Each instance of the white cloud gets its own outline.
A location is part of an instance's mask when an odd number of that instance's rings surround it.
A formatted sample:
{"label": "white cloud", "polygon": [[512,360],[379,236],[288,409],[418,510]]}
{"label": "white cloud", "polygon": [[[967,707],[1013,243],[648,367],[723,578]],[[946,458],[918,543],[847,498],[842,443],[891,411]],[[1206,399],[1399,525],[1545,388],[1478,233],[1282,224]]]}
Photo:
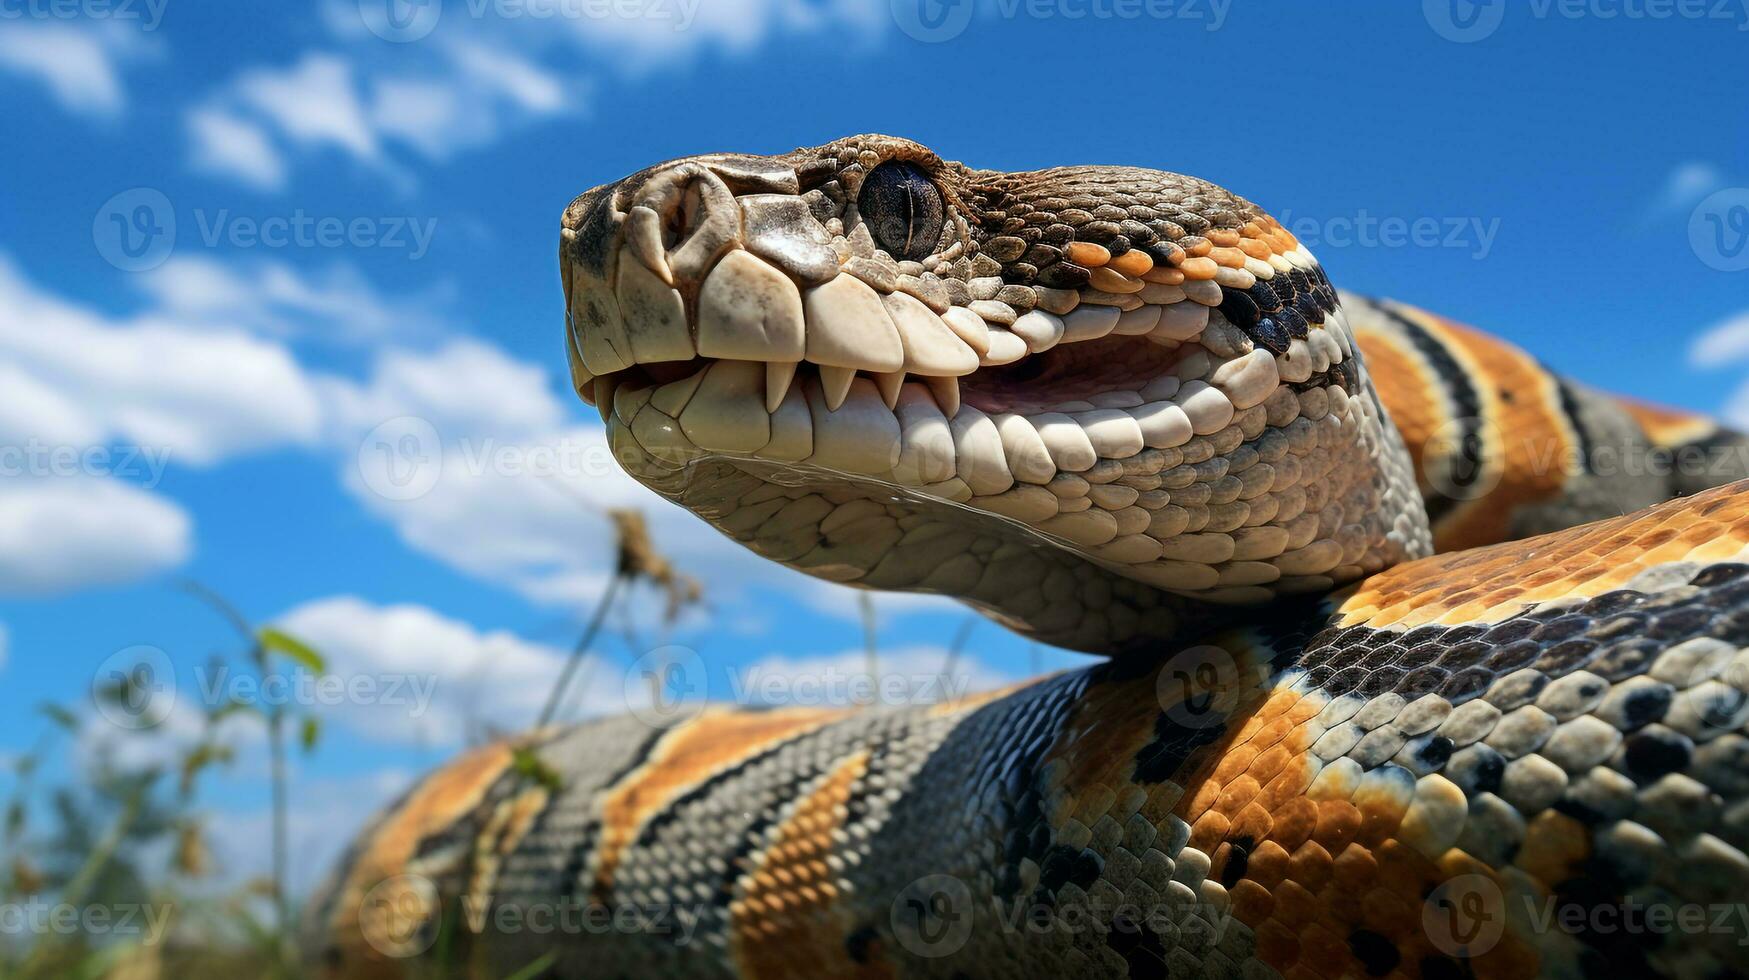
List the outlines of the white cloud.
{"label": "white cloud", "polygon": [[231,176],[260,190],[273,191],[283,188],[286,177],[286,168],[279,152],[263,127],[223,109],[208,106],[189,109],[185,121],[189,132],[191,161],[196,170],[206,173]]}
{"label": "white cloud", "polygon": [[506,126],[518,120],[558,114],[566,109],[568,91],[558,78],[512,51],[462,41],[446,47],[447,64],[424,74],[384,74],[372,83],[371,109],[373,121],[384,135],[401,141],[429,159],[443,160],[462,150],[495,142]]}
{"label": "white cloud", "polygon": [[311,440],[319,430],[319,403],[301,368],[284,348],[233,330],[195,330],[158,316],[116,322],[35,289],[8,258],[0,254],[0,370],[36,379],[21,409],[0,407],[0,436],[41,438],[45,432],[83,444],[115,439],[170,452],[177,462],[210,463],[234,453]]}
{"label": "white cloud", "polygon": [[565,102],[565,85],[558,78],[511,51],[469,42],[457,42],[451,47],[450,55],[454,63],[466,75],[469,87],[477,86],[497,92],[522,109],[534,113],[555,113],[563,109]]}
{"label": "white cloud", "polygon": [[[613,557],[608,525],[598,506],[667,506],[616,468],[600,428],[571,427],[545,371],[472,339],[460,339],[427,354],[394,349],[384,353],[364,386],[337,380],[325,383],[346,486],[365,507],[389,521],[410,547],[543,602],[583,602],[600,591]],[[360,447],[377,426],[403,416],[423,419],[435,428],[440,446],[420,446],[420,451],[437,455],[408,462],[437,466],[430,492],[405,500],[380,496],[359,466]]]}
{"label": "white cloud", "polygon": [[455,339],[429,354],[394,347],[380,354],[368,385],[331,384],[327,393],[334,408],[335,421],[346,435],[361,434],[391,418],[412,415],[430,421],[444,436],[491,436],[501,440],[517,439],[561,426],[567,412],[552,394],[548,372],[537,366],[516,360],[495,346],[473,339]]}
{"label": "white cloud", "polygon": [[[384,353],[365,384],[328,380],[322,385],[334,423],[331,438],[339,451],[344,486],[371,512],[391,524],[409,546],[475,576],[503,585],[537,602],[581,609],[595,601],[610,574],[616,551],[606,507],[638,507],[648,516],[655,542],[686,571],[726,590],[792,573],[752,555],[626,475],[613,459],[600,426],[572,422],[571,410],[557,399],[549,373],[479,341],[459,340],[428,354],[396,349]],[[432,425],[437,444],[410,447],[417,457],[402,458],[399,439],[383,450],[397,453],[386,462],[369,442],[380,424],[409,416]],[[429,491],[408,499],[382,493],[380,466],[420,466],[429,481]]]}
{"label": "white cloud", "polygon": [[269,336],[315,338],[355,347],[436,332],[444,319],[434,308],[448,296],[445,289],[426,297],[384,298],[351,264],[336,264],[321,272],[309,273],[277,260],[227,264],[207,257],[174,257],[159,268],[136,275],[133,281],[157,302],[164,316],[192,325],[243,327]]}
{"label": "white cloud", "polygon": [[[571,428],[518,437],[460,436],[446,441],[433,464],[439,468],[429,492],[408,501],[378,496],[360,470],[356,455],[343,457],[345,486],[370,510],[393,525],[406,544],[464,571],[511,588],[536,601],[581,608],[600,594],[615,556],[611,525],[600,509],[615,506],[640,507],[654,519],[658,548],[680,546],[686,571],[697,572],[692,544],[722,539],[620,472],[609,456],[600,429]],[[689,526],[675,528],[677,518]]]}
{"label": "white cloud", "polygon": [[[1689,364],[1698,369],[1714,369],[1749,360],[1749,310],[1729,318],[1705,330],[1691,342],[1688,352]],[[1739,385],[1727,400],[1720,414],[1725,421],[1739,429],[1749,427],[1749,380]]]}
{"label": "white cloud", "polygon": [[294,67],[283,70],[259,68],[245,72],[233,86],[239,100],[275,124],[279,131],[296,143],[308,146],[334,145],[363,160],[375,159],[379,145],[358,95],[352,64],[336,55],[309,53]]}
{"label": "white cloud", "polygon": [[[493,144],[515,128],[583,109],[605,72],[633,78],[652,71],[677,72],[710,49],[745,55],[781,36],[807,36],[810,43],[869,44],[892,28],[884,6],[853,0],[681,0],[604,6],[585,3],[447,4],[433,34],[411,44],[388,44],[369,33],[356,2],[328,0],[320,8],[335,51],[308,52],[291,68],[256,67],[221,87],[201,111],[240,113],[268,128],[274,142],[308,150],[330,145],[403,181],[411,179],[395,163],[397,151],[408,150],[427,160],[444,161],[464,150]],[[203,131],[190,116],[196,159],[257,186],[268,186],[262,142],[245,137],[216,141],[223,149],[202,148]],[[234,145],[248,139],[247,155]]]}
{"label": "white cloud", "polygon": [[[631,15],[621,15],[625,7],[615,7],[611,15],[584,15],[562,18],[573,40],[591,53],[611,59],[612,64],[633,72],[672,66],[679,59],[712,47],[738,53],[747,52],[779,35],[826,34],[825,43],[851,44],[878,36],[892,27],[886,5],[849,0],[809,3],[802,0],[682,0],[678,2],[630,3]],[[530,32],[551,30],[545,23],[522,17],[513,26]],[[589,13],[599,9],[586,4],[561,4],[561,8]]]}
{"label": "white cloud", "polygon": [[81,588],[125,583],[169,570],[185,561],[191,549],[191,520],[183,509],[167,499],[107,478],[58,477],[47,479],[8,479],[0,482],[0,594],[36,596],[57,594]]}
{"label": "white cloud", "polygon": [[5,30],[0,32],[0,69],[30,78],[47,87],[53,98],[69,113],[108,118],[117,115],[127,103],[118,65],[140,59],[151,50],[133,27],[115,21],[81,26],[64,21],[17,19],[8,19]]}
{"label": "white cloud", "polygon": [[380,42],[362,47],[355,56],[311,51],[290,68],[257,67],[243,72],[208,102],[188,111],[186,119],[195,167],[232,176],[261,189],[278,189],[285,182],[285,147],[306,151],[334,148],[403,182],[408,179],[388,148],[391,143],[428,159],[443,160],[459,151],[495,142],[507,127],[565,111],[581,86],[564,82],[515,50],[461,40],[438,45],[397,47],[390,58]]}
{"label": "white cloud", "polygon": [[[701,580],[708,595],[720,604],[762,588],[797,596],[821,613],[853,621],[860,615],[853,589],[806,576],[758,556],[627,475],[613,458],[603,429],[593,423],[575,424],[569,402],[560,403],[549,373],[477,340],[457,340],[431,353],[389,349],[363,384],[329,378],[321,384],[333,423],[330,437],[340,452],[343,485],[371,512],[392,525],[406,545],[470,574],[510,588],[532,601],[580,610],[591,606],[608,580],[615,555],[607,508],[635,508],[645,513],[655,545],[684,572]],[[439,444],[413,447],[418,458],[404,458],[398,445],[366,445],[379,425],[410,416],[431,423]],[[879,607],[884,617],[953,613],[963,607],[936,595],[882,594]],[[430,490],[410,498],[378,492],[387,465],[420,466]]]}
{"label": "white cloud", "polygon": [[105,427],[70,394],[40,380],[20,364],[0,360],[0,390],[6,391],[6,397],[0,400],[0,438],[15,446],[33,438],[46,445],[83,447],[97,443],[106,436]]}
{"label": "white cloud", "polygon": [[[375,740],[449,749],[490,731],[524,731],[536,720],[561,671],[567,652],[501,631],[483,631],[419,605],[376,605],[357,597],[343,596],[309,602],[277,618],[278,624],[325,654],[331,675],[354,685],[373,685],[379,697],[326,709],[329,717],[353,731]],[[573,701],[585,716],[626,710],[622,672],[606,662],[586,662],[577,674],[582,686],[573,688]],[[399,692],[389,691],[397,678],[402,679]]]}
{"label": "white cloud", "polygon": [[1738,314],[1708,328],[1692,341],[1689,348],[1689,361],[1695,368],[1710,368],[1749,359],[1749,311]]}
{"label": "white cloud", "polygon": [[1684,211],[1692,207],[1712,191],[1724,185],[1726,179],[1717,167],[1707,162],[1690,161],[1679,165],[1671,171],[1653,201],[1652,208],[1655,215],[1663,215]]}

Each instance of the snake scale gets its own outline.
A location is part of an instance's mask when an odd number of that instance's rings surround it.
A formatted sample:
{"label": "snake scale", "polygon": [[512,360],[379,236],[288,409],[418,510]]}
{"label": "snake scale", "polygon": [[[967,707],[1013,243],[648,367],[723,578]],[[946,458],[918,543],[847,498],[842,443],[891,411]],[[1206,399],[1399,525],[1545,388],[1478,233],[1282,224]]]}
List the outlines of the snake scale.
{"label": "snake scale", "polygon": [[578,393],[601,411],[615,456],[632,475],[761,555],[834,582],[953,595],[1021,634],[1106,657],[1096,665],[937,705],[857,709],[708,705],[659,724],[632,715],[543,730],[470,751],[426,778],[363,831],[305,915],[310,960],[320,976],[784,977],[1741,975],[1749,970],[1749,490],[1744,439],[1701,418],[1610,397],[1552,374],[1514,346],[1410,307],[1339,292],[1296,238],[1252,203],[1202,180],[1148,169],[1086,166],[1012,174],[970,169],[904,139],[863,135],[778,156],[715,154],[670,161],[581,195],[564,214],[560,249],[570,366]]}

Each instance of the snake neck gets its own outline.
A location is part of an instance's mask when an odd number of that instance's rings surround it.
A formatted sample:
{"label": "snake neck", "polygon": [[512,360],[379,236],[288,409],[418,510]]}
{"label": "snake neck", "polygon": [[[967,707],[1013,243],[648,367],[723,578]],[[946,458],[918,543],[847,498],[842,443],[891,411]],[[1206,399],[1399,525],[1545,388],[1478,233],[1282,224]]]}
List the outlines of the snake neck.
{"label": "snake neck", "polygon": [[602,412],[616,456],[631,474],[761,555],[834,582],[956,596],[1021,633],[1076,650],[1121,654],[1287,595],[1321,592],[1432,549],[1408,453],[1378,399],[1335,292],[1318,263],[1286,230],[1251,203],[1198,179],[1136,168],[1078,167],[1014,174],[966,169],[902,139],[861,137],[779,157],[703,156],[671,162],[582,195],[566,213],[562,253],[575,384]]}

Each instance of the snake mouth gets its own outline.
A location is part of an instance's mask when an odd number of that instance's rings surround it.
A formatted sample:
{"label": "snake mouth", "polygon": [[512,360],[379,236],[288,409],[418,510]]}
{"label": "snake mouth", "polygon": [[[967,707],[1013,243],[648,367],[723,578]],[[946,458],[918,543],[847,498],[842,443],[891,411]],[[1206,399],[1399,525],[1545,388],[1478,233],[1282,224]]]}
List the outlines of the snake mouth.
{"label": "snake mouth", "polygon": [[[634,477],[696,509],[731,472],[802,491],[874,493],[919,507],[1000,517],[1008,536],[1063,550],[1126,578],[1207,598],[1256,599],[1256,586],[1279,579],[1284,569],[1258,560],[1276,560],[1320,526],[1315,516],[1288,529],[1264,526],[1266,519],[1304,517],[1307,486],[1336,461],[1318,450],[1318,428],[1352,424],[1358,367],[1339,315],[1278,355],[1245,339],[1217,308],[1201,307],[1193,317],[1138,303],[1138,314],[1090,305],[1063,317],[1033,317],[1057,329],[1034,333],[1035,322],[988,328],[992,338],[977,367],[956,378],[872,371],[797,361],[694,356],[636,363],[589,378],[582,394],[601,411],[619,460]],[[830,329],[842,310],[818,306],[801,330]],[[1025,334],[1030,342],[1012,357],[988,354]],[[1169,315],[1194,324],[1162,333],[1158,323]],[[1301,567],[1341,560],[1339,549]],[[715,326],[699,319],[693,329],[707,336]],[[733,507],[716,513],[732,522]]]}
{"label": "snake mouth", "polygon": [[1284,592],[1323,590],[1399,559],[1407,547],[1397,517],[1412,502],[1388,496],[1414,482],[1380,467],[1398,461],[1334,291],[1315,259],[1272,218],[1210,184],[1156,171],[1089,167],[1004,176],[943,163],[916,145],[887,138],[859,139],[775,158],[713,155],[672,162],[581,195],[566,212],[560,248],[573,379],[579,393],[601,411],[614,454],[628,473],[760,554],[818,576],[872,587],[953,594],[1051,642],[1091,649],[1170,625],[1149,618],[1187,596],[1202,603],[1264,602]]}

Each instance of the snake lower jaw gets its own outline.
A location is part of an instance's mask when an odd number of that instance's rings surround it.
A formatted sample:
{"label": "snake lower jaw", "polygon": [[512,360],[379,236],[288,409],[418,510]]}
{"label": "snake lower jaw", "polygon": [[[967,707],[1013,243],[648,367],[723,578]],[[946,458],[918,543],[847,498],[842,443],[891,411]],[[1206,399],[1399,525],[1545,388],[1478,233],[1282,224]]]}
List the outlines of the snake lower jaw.
{"label": "snake lower jaw", "polygon": [[[1259,403],[1237,410],[1201,377],[1271,356],[1255,351],[1222,361],[1193,341],[1174,347],[1112,337],[1057,348],[1024,387],[1007,367],[976,372],[964,380],[965,402],[950,418],[930,384],[910,379],[890,399],[873,377],[855,376],[835,409],[819,373],[804,367],[787,378],[776,412],[768,411],[768,364],[710,360],[646,365],[593,380],[614,455],[632,476],[697,514],[755,553],[819,578],[866,587],[947,595],[969,602],[1015,630],[1067,647],[1106,653],[1148,645],[1213,614],[1205,606],[1269,601],[1278,593],[1323,590],[1389,558],[1371,558],[1357,533],[1323,546],[1312,540],[1335,518],[1371,519],[1373,488],[1341,477],[1371,473],[1379,429],[1368,401],[1348,396],[1342,385],[1355,382],[1337,363],[1295,385],[1275,385]],[[1185,395],[1219,405],[1222,424],[1202,436],[1189,430]]]}
{"label": "snake lower jaw", "polygon": [[823,580],[865,588],[942,595],[958,599],[1015,631],[1064,648],[1107,654],[1156,647],[1194,622],[1213,621],[1208,608],[1125,575],[1120,566],[1090,556],[1018,520],[936,495],[929,490],[807,464],[787,464],[699,451],[683,460],[663,460],[626,447],[629,431],[610,422],[610,446],[637,480],[686,508],[757,555]]}

